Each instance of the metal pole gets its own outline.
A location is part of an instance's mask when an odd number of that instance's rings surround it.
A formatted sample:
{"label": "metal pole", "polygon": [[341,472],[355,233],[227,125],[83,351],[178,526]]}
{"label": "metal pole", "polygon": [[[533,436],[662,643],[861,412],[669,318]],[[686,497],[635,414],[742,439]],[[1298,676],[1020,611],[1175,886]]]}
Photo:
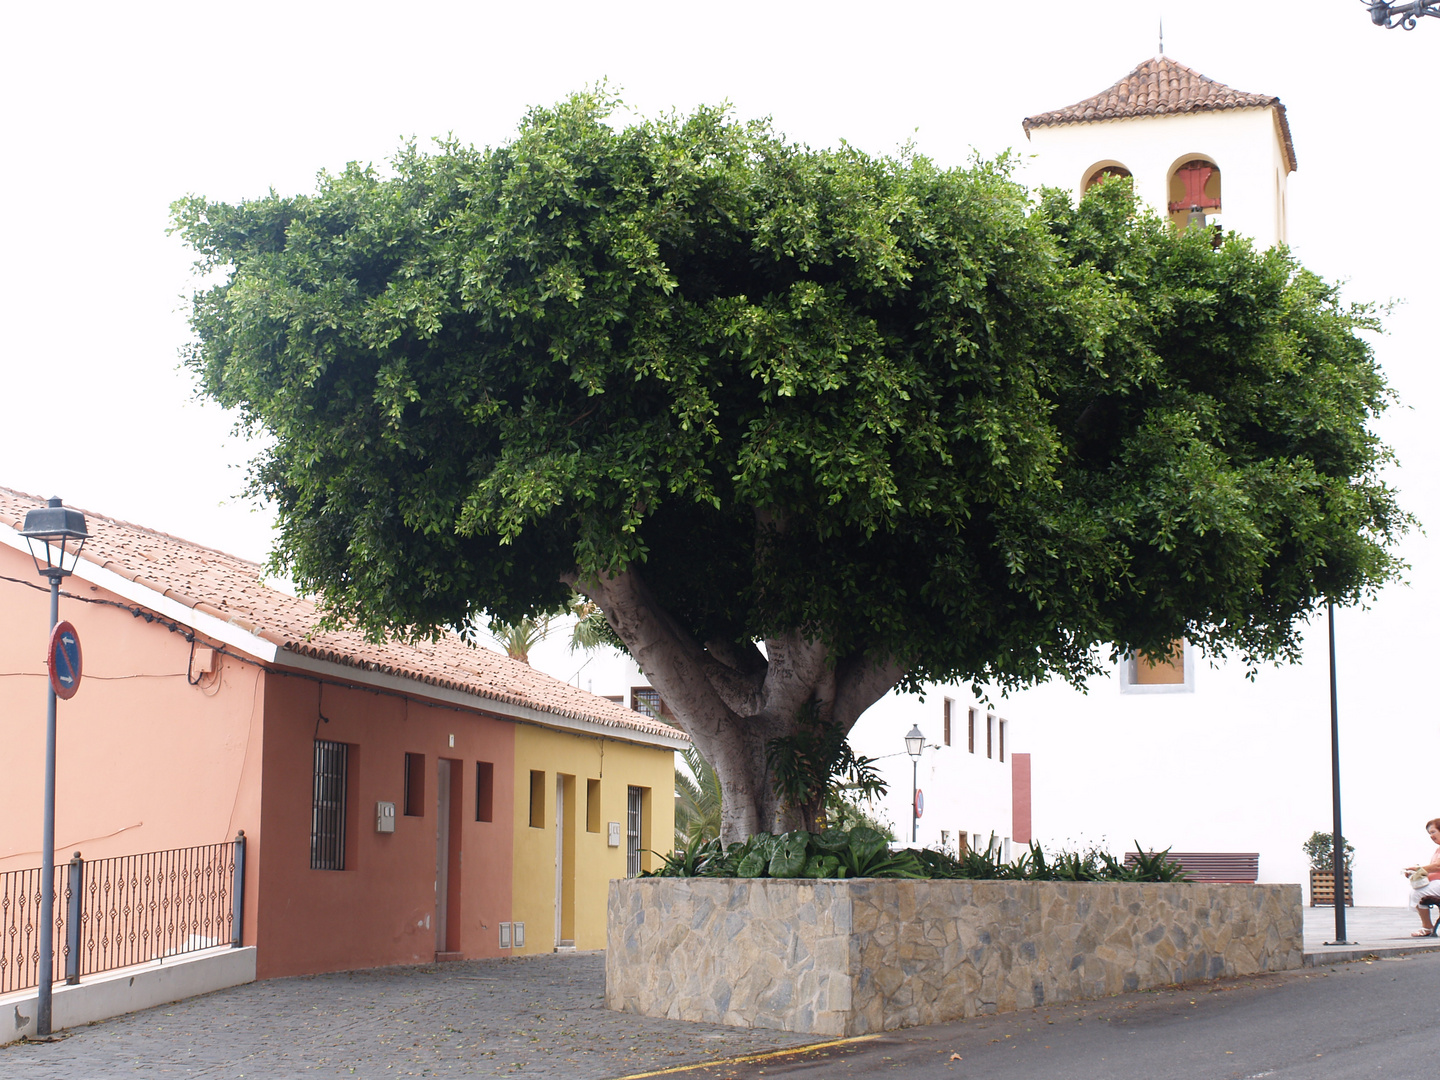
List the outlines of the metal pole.
{"label": "metal pole", "polygon": [[917,842],[918,832],[918,756],[912,759],[912,843]]}
{"label": "metal pole", "polygon": [[[47,678],[48,705],[47,710],[45,783],[42,839],[40,955],[40,967],[38,973],[37,1034],[44,1037],[51,1034],[53,966],[54,894],[54,827],[56,736],[56,693]],[[51,575],[50,626],[51,633],[58,622],[58,609],[60,576]]]}
{"label": "metal pole", "polygon": [[1329,641],[1330,698],[1332,757],[1333,846],[1332,859],[1335,913],[1335,940],[1325,945],[1349,945],[1346,934],[1345,909],[1346,878],[1344,852],[1344,841],[1341,819],[1341,801],[1338,726],[1338,702],[1336,676],[1335,637],[1333,603],[1327,602]]}

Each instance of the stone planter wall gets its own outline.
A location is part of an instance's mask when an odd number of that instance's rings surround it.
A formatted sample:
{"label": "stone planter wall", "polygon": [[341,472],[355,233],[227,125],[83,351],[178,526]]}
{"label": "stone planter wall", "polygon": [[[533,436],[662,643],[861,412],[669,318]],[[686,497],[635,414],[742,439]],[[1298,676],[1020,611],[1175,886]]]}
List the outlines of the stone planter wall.
{"label": "stone planter wall", "polygon": [[1119,883],[651,878],[610,882],[605,1004],[612,1009],[671,1018],[832,1035],[855,1035],[1214,977],[1299,968],[1303,960],[1300,886]]}

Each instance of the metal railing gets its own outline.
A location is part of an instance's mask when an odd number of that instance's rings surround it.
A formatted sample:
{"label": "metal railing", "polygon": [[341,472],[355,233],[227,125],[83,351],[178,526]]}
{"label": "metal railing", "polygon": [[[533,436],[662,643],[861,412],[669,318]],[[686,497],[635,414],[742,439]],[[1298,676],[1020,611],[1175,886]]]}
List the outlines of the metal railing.
{"label": "metal railing", "polygon": [[[243,830],[230,842],[85,861],[78,852],[67,864],[56,864],[53,980],[76,984],[84,976],[227,944],[237,948],[243,941],[245,838]],[[40,869],[28,869],[0,874],[0,995],[39,984]]]}

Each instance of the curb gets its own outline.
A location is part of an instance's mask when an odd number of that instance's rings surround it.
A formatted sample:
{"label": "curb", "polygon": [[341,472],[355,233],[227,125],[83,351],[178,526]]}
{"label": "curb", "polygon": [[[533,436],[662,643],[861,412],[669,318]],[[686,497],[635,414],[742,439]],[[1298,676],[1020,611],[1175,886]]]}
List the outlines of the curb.
{"label": "curb", "polygon": [[1433,944],[1420,944],[1390,947],[1376,947],[1356,946],[1352,948],[1337,947],[1332,950],[1303,952],[1303,967],[1314,967],[1329,964],[1375,959],[1386,959],[1419,955],[1430,953],[1440,953],[1440,941]]}

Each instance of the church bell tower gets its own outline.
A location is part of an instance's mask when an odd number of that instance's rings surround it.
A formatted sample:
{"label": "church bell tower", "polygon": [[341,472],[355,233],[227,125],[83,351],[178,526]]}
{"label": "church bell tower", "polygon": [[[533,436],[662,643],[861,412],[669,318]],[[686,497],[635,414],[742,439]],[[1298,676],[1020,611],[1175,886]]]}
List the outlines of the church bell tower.
{"label": "church bell tower", "polygon": [[1137,196],[1179,227],[1214,225],[1252,238],[1261,249],[1287,242],[1286,193],[1289,174],[1296,170],[1294,147],[1284,107],[1278,97],[1237,91],[1162,55],[1144,62],[1111,87],[1072,105],[1025,118],[1022,125],[1037,154],[1028,177],[1032,185],[1067,188],[1078,198],[1094,184],[1115,176],[1132,176]]}

